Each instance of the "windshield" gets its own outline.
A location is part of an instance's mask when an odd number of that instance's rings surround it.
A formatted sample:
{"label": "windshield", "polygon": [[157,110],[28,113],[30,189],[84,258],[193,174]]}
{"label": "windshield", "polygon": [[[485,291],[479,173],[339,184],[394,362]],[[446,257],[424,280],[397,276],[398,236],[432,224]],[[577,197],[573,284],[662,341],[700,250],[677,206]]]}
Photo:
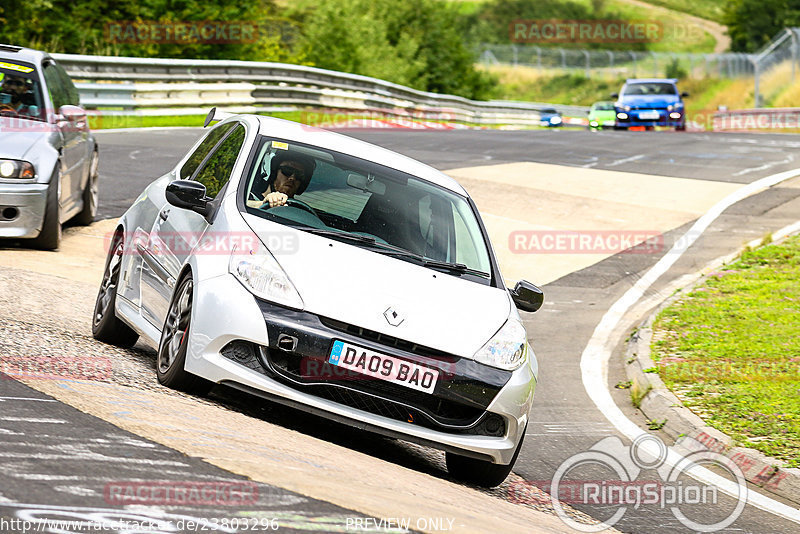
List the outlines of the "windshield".
{"label": "windshield", "polygon": [[599,103],[594,105],[594,110],[599,111],[613,111],[614,107],[613,103],[608,102],[610,103]]}
{"label": "windshield", "polygon": [[0,58],[0,116],[17,117],[40,120],[45,120],[45,109],[42,103],[39,78],[34,66],[26,63]]}
{"label": "windshield", "polygon": [[[466,198],[419,178],[344,154],[322,150],[304,145],[263,138],[255,162],[248,175],[244,193],[248,212],[270,220],[334,238],[338,237],[350,243],[403,259],[418,261],[426,265],[442,267],[441,262],[460,265],[462,274],[465,268],[481,278],[490,278],[491,266],[488,250],[475,213]],[[271,207],[264,200],[269,193],[282,191],[282,178],[279,173],[286,170],[301,177],[301,184],[290,198],[286,205]]]}
{"label": "windshield", "polygon": [[672,83],[660,82],[654,82],[650,83],[639,83],[626,85],[623,92],[624,95],[673,95],[677,94],[677,89]]}

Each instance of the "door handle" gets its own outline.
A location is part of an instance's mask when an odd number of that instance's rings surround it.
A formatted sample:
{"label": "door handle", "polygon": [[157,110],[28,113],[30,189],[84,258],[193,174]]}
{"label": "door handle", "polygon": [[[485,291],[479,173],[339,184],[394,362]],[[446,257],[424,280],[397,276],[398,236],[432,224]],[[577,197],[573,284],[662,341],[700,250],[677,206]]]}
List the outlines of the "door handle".
{"label": "door handle", "polygon": [[162,210],[159,214],[160,219],[164,221],[166,221],[168,218],[170,211],[169,209],[164,209],[166,210]]}

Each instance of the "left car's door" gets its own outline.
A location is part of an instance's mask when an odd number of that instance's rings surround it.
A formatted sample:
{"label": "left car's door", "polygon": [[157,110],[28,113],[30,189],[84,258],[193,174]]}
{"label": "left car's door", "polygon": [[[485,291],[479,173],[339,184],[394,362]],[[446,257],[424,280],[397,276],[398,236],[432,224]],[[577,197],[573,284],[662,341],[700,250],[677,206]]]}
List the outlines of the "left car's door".
{"label": "left car's door", "polygon": [[[160,328],[163,324],[174,287],[181,268],[206,233],[209,225],[203,216],[195,212],[173,206],[166,202],[165,193],[167,182],[158,191],[160,206],[147,241],[147,248],[143,252],[141,287],[141,297],[142,315],[155,326]],[[203,142],[189,159],[180,172],[180,178],[195,180],[205,185],[207,198],[213,202],[229,181],[233,168],[244,144],[246,131],[243,125],[233,122],[217,127]],[[204,251],[211,254],[221,252],[214,250]]]}
{"label": "left car's door", "polygon": [[[57,120],[58,135],[60,139],[59,149],[62,170],[60,202],[63,215],[68,216],[75,200],[75,192],[80,182],[86,142],[80,130],[76,129],[72,124],[64,120]],[[70,104],[70,97],[68,89],[64,84],[62,79],[54,62],[50,61],[43,65],[43,73],[50,101],[53,107],[52,113],[57,117],[62,106]]]}

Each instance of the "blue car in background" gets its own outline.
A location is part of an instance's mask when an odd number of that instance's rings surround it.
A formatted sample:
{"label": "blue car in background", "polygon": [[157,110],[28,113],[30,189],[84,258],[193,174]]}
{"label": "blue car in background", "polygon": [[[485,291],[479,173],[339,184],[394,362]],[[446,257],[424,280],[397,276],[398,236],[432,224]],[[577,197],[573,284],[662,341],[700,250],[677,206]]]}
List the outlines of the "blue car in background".
{"label": "blue car in background", "polygon": [[563,123],[563,119],[561,114],[554,108],[543,108],[539,110],[540,118],[540,125],[544,127],[560,127]]}
{"label": "blue car in background", "polygon": [[627,79],[619,94],[615,93],[610,96],[616,99],[614,106],[616,114],[615,129],[627,129],[633,127],[644,127],[650,130],[656,126],[672,127],[678,130],[685,130],[686,125],[684,104],[682,98],[690,96],[685,92],[679,92],[676,85],[677,79]]}

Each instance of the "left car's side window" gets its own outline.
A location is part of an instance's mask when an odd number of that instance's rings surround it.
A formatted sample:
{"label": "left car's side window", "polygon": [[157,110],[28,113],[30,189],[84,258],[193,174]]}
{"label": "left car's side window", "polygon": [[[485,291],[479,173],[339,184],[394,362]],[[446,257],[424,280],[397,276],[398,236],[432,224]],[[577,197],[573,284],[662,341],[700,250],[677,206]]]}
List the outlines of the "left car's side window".
{"label": "left car's side window", "polygon": [[61,79],[57,70],[53,63],[47,63],[44,67],[43,72],[50,98],[53,105],[54,111],[58,111],[63,105],[69,104],[69,96],[65,88],[63,87]]}
{"label": "left car's side window", "polygon": [[210,158],[206,162],[195,179],[206,187],[206,195],[211,198],[214,198],[228,181],[231,175],[234,166],[245,139],[245,128],[239,125],[220,145]]}
{"label": "left car's side window", "polygon": [[55,69],[59,76],[63,88],[66,95],[67,103],[76,106],[80,106],[80,98],[78,90],[65,70],[58,64],[54,62]]}

